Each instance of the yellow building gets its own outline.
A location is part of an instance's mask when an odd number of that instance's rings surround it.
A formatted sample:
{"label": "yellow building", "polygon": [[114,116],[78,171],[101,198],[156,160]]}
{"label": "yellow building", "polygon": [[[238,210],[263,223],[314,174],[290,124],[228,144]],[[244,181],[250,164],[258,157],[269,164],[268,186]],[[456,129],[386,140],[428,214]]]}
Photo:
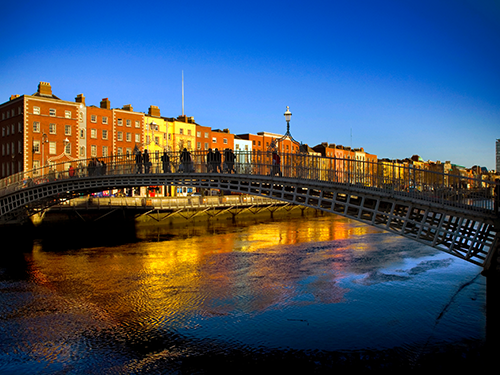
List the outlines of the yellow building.
{"label": "yellow building", "polygon": [[171,151],[178,152],[182,151],[184,147],[189,151],[195,150],[196,142],[196,124],[193,117],[188,117],[184,115],[179,117],[176,119],[169,119],[169,127],[171,127],[169,133],[169,138],[171,147]]}

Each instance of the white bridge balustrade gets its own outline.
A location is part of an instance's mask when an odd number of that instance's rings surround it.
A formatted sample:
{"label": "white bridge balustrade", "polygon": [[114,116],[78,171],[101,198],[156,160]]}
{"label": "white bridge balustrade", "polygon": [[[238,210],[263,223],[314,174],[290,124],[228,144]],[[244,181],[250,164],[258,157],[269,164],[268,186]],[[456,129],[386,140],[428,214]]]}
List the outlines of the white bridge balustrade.
{"label": "white bridge balustrade", "polygon": [[374,162],[313,156],[305,154],[280,154],[280,165],[274,165],[271,152],[237,152],[234,158],[225,158],[224,152],[218,166],[207,162],[206,152],[191,152],[188,158],[182,158],[179,153],[151,154],[149,163],[143,163],[133,155],[128,155],[70,161],[12,175],[0,181],[0,220],[5,223],[25,220],[31,215],[54,205],[82,195],[106,190],[145,186],[189,186],[200,189],[219,189],[269,198],[310,207],[352,218],[443,250],[487,269],[499,245],[499,200],[500,190],[498,182],[471,178],[415,168],[411,166],[382,161]]}

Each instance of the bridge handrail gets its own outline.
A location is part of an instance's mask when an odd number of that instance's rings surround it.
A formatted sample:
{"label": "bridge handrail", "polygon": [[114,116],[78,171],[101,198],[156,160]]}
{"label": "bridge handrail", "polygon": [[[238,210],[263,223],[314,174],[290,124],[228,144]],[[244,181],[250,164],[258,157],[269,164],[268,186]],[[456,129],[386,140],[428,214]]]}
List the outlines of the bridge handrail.
{"label": "bridge handrail", "polygon": [[273,163],[273,153],[262,151],[236,151],[233,158],[223,151],[219,162],[208,161],[207,151],[194,151],[189,153],[189,160],[183,159],[179,152],[168,152],[164,154],[169,158],[168,164],[163,162],[160,154],[154,153],[150,155],[148,164],[140,162],[136,159],[136,155],[117,155],[104,157],[62,161],[24,172],[17,173],[0,180],[0,196],[34,185],[42,184],[62,179],[149,173],[236,173],[242,175],[248,175],[292,178],[301,180],[318,181],[334,184],[341,184],[419,199],[454,206],[464,206],[473,210],[484,210],[498,212],[499,208],[500,182],[432,170],[420,169],[409,163],[398,163],[381,160],[375,161],[336,158],[305,154],[289,153],[279,153],[280,159],[279,164]]}

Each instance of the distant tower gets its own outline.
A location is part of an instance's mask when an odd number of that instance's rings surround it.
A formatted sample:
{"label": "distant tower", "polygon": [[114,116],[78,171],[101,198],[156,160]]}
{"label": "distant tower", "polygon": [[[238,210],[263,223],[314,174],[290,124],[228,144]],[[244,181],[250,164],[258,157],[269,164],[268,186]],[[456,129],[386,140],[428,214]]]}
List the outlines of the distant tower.
{"label": "distant tower", "polygon": [[496,142],[496,172],[499,173],[500,173],[500,139],[497,139]]}
{"label": "distant tower", "polygon": [[183,70],[182,73],[182,116],[184,116],[184,83]]}

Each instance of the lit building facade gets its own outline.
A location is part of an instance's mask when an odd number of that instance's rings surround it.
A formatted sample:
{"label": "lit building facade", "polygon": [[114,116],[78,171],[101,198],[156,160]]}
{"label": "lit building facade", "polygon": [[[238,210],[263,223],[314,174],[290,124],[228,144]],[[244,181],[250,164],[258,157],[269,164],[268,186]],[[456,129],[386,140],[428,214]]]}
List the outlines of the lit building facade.
{"label": "lit building facade", "polygon": [[51,163],[69,161],[80,157],[79,152],[80,141],[78,137],[81,113],[79,103],[64,101],[53,95],[50,84],[46,82],[40,82],[37,92],[32,95],[12,95],[9,101],[0,105],[0,126],[2,130],[1,146],[2,150],[0,158],[1,178],[27,170],[36,169],[35,173],[39,173],[38,169]]}

